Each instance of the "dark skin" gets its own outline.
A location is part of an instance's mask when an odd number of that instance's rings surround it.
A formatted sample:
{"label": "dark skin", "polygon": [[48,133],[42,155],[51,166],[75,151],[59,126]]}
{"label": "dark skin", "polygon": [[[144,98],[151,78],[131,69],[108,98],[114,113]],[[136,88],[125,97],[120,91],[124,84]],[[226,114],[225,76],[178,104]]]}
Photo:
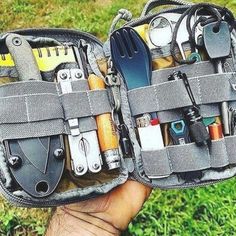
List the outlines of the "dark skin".
{"label": "dark skin", "polygon": [[151,192],[151,188],[134,181],[130,180],[112,191],[100,197],[79,203],[57,208],[52,218],[47,231],[46,236],[96,236],[100,235],[105,236],[120,235],[122,231],[126,229],[131,220],[135,217],[142,207],[144,202],[147,200]]}

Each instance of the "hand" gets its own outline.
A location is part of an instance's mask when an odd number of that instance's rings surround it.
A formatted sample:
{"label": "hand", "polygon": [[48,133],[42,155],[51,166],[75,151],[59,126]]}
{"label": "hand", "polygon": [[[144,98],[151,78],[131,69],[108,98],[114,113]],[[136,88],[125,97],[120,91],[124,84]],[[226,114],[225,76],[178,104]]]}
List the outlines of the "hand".
{"label": "hand", "polygon": [[55,213],[52,218],[47,231],[46,236],[84,236],[97,235],[101,236],[120,235],[121,231],[125,230],[130,222],[140,210],[143,204],[147,199],[151,192],[151,188],[145,186],[137,182],[129,180],[124,184],[118,187],[112,191],[100,197],[79,203],[57,208]]}

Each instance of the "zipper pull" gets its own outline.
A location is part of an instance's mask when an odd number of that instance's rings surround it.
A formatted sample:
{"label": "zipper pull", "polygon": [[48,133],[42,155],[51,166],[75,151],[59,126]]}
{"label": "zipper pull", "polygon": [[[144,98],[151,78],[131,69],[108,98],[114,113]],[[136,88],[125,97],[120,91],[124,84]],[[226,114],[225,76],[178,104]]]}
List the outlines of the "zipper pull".
{"label": "zipper pull", "polygon": [[130,137],[128,127],[124,124],[120,124],[118,128],[120,135],[120,145],[123,155],[124,160],[129,173],[132,173],[134,170],[133,154],[133,150],[132,143]]}
{"label": "zipper pull", "polygon": [[129,132],[127,126],[125,124],[121,124],[120,126],[119,124],[120,140],[120,144],[121,148],[124,158],[128,158],[132,157],[133,152],[131,142],[129,135]]}

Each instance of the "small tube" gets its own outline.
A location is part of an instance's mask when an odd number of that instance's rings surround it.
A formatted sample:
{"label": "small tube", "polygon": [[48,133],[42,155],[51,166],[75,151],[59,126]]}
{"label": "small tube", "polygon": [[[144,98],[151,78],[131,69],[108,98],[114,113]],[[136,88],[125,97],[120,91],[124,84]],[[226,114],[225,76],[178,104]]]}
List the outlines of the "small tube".
{"label": "small tube", "polygon": [[222,138],[223,138],[222,124],[220,123],[214,123],[208,126],[209,130],[209,135],[210,133],[211,140],[218,140]]}

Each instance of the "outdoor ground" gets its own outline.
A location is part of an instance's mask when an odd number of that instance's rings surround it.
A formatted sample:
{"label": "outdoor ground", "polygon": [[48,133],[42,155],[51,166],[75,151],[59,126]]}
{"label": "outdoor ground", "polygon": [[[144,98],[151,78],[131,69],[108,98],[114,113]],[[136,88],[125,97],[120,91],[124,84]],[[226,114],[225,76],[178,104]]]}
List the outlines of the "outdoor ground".
{"label": "outdoor ground", "polygon": [[[187,190],[173,190],[165,191],[155,190],[146,204],[143,209],[130,225],[128,230],[124,235],[141,236],[174,235],[188,236],[201,235],[236,235],[236,181],[233,179],[228,181],[211,186]],[[0,31],[3,32],[10,29],[33,27],[63,27],[79,29],[85,31],[90,32],[105,41],[112,19],[120,8],[126,8],[132,11],[133,15],[136,17],[140,14],[146,0],[132,1],[134,0],[53,0],[49,1],[37,0],[0,0]],[[0,197],[0,235],[8,235],[14,229],[13,235],[32,236],[30,235],[38,236],[43,235],[50,211],[48,210],[23,209],[15,208],[11,206]],[[215,0],[210,2],[219,4],[228,7],[236,13],[236,1]]]}

